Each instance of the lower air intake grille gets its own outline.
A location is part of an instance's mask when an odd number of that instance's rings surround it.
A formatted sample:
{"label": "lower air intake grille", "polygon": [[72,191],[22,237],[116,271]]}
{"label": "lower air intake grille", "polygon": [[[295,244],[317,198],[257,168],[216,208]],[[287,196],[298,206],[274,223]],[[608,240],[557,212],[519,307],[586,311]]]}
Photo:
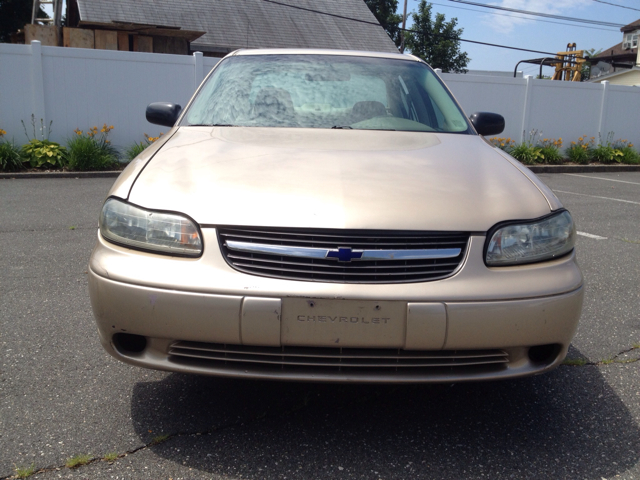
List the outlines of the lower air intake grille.
{"label": "lower air intake grille", "polygon": [[[452,275],[460,265],[465,255],[470,234],[457,232],[401,232],[397,231],[278,229],[248,228],[218,228],[218,235],[221,251],[226,261],[235,269],[250,274],[296,280],[344,283],[404,283],[436,280]],[[449,254],[440,258],[416,258],[398,259],[402,256],[410,257],[417,252],[445,253]],[[380,252],[387,252],[387,258],[369,259],[371,254],[379,256]],[[366,252],[360,259],[357,252]],[[311,259],[310,251],[317,256]],[[331,252],[327,257],[324,252]]]}
{"label": "lower air intake grille", "polygon": [[199,362],[211,367],[221,367],[250,368],[265,367],[271,369],[285,370],[337,372],[343,371],[360,372],[400,371],[404,373],[415,373],[428,372],[439,369],[454,369],[467,370],[493,368],[502,368],[509,361],[507,352],[500,350],[419,351],[395,349],[328,348],[310,347],[267,347],[215,344],[183,341],[177,341],[170,346],[169,355],[172,361],[185,360]]}

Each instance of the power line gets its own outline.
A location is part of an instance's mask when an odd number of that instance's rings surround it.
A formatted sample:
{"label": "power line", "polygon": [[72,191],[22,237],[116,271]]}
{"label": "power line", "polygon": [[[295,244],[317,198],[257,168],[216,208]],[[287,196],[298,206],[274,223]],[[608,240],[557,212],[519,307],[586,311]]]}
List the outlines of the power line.
{"label": "power line", "polygon": [[570,26],[578,28],[584,28],[593,29],[612,32],[613,31],[618,31],[618,29],[604,28],[600,28],[591,26],[583,25],[574,25],[569,23],[557,22],[546,20],[531,18],[527,18],[517,15],[512,15],[504,13],[492,12],[483,12],[479,10],[450,5],[443,4],[430,1],[431,4],[436,5],[442,6],[446,8],[450,8],[482,13],[489,15],[494,15],[511,17],[531,21],[548,23],[562,25]]}
{"label": "power line", "polygon": [[[273,0],[261,0],[261,1],[272,4],[323,15],[370,25],[381,27],[379,23],[360,19],[353,18],[303,7],[296,5],[291,5]],[[460,38],[434,33],[430,33],[427,35],[450,40],[454,40],[481,45],[527,52],[534,53],[538,53],[548,55],[556,55],[556,53],[534,50],[484,42]],[[426,33],[414,30],[398,28],[400,30],[421,35],[425,35]]]}
{"label": "power line", "polygon": [[601,0],[593,0],[599,3],[605,4],[622,8],[638,11],[640,11],[640,9],[629,7],[612,3]]}
{"label": "power line", "polygon": [[577,23],[581,23],[619,28],[625,25],[609,22],[605,22],[597,20],[583,19],[575,17],[570,17],[552,14],[548,14],[539,12],[535,12],[492,5],[474,2],[467,0],[450,0],[448,1],[493,9],[513,12],[528,15],[555,19],[569,21]]}

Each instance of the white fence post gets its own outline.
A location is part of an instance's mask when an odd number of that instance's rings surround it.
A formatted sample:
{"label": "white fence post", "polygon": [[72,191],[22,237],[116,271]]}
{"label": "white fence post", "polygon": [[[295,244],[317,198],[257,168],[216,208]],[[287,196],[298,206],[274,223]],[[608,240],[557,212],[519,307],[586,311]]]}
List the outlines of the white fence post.
{"label": "white fence post", "polygon": [[[32,103],[33,113],[36,123],[42,118],[42,123],[44,129],[47,126],[45,106],[45,97],[44,82],[42,60],[42,56],[41,41],[33,40],[30,45],[31,51],[31,67]],[[45,131],[41,133],[46,136]]]}
{"label": "white fence post", "polygon": [[608,94],[608,88],[609,81],[605,81],[601,82],[602,86],[602,95],[600,111],[598,129],[599,140],[603,138],[602,134],[605,126],[606,114],[606,105]]}
{"label": "white fence post", "polygon": [[525,133],[528,129],[528,124],[530,108],[531,100],[532,76],[528,74],[525,78],[526,82],[524,104],[523,108],[522,121],[520,132],[520,144],[524,141],[525,137]]}
{"label": "white fence post", "polygon": [[195,84],[194,91],[197,89],[204,78],[203,52],[193,52],[194,64],[194,70],[195,76],[194,74]]}

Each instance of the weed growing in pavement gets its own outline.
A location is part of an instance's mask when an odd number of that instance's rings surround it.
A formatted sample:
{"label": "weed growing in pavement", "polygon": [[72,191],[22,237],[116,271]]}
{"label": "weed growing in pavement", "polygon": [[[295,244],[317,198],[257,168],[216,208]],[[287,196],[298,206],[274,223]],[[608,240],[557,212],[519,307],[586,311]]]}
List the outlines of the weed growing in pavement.
{"label": "weed growing in pavement", "polygon": [[159,435],[153,438],[151,442],[150,441],[150,446],[157,445],[166,441],[170,436],[171,435],[166,434],[164,435]]}
{"label": "weed growing in pavement", "polygon": [[14,466],[14,470],[16,474],[16,477],[21,479],[23,478],[27,478],[35,473],[35,463],[33,463],[28,467],[20,467]]}
{"label": "weed growing in pavement", "polygon": [[116,460],[119,456],[120,455],[116,452],[112,452],[106,454],[103,459],[108,462],[112,462]]}
{"label": "weed growing in pavement", "polygon": [[88,464],[92,460],[92,456],[88,454],[80,454],[67,459],[65,463],[66,467],[71,469],[76,468],[80,466]]}
{"label": "weed growing in pavement", "polygon": [[562,363],[563,365],[574,366],[583,366],[587,364],[589,360],[585,359],[565,359]]}

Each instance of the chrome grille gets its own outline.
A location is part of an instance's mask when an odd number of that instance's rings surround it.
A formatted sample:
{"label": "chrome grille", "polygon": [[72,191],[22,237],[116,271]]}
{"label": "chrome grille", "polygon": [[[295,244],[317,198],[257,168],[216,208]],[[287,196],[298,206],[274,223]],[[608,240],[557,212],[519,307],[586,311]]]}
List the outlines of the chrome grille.
{"label": "chrome grille", "polygon": [[504,368],[509,361],[508,353],[499,349],[487,350],[432,351],[413,351],[398,349],[333,348],[311,347],[263,347],[178,341],[171,344],[169,351],[170,360],[176,362],[189,362],[213,368],[256,369],[315,372],[321,373],[342,372],[362,373],[393,372],[412,375],[443,370],[460,370],[466,373],[476,370],[492,370]]}
{"label": "chrome grille", "polygon": [[[251,228],[218,228],[218,236],[221,250],[226,261],[235,269],[256,275],[307,281],[349,283],[403,283],[435,280],[449,276],[457,269],[464,257],[469,239],[469,233],[453,232],[412,232],[353,230],[295,230]],[[295,247],[318,248],[337,250],[346,247],[355,250],[378,251],[436,250],[457,249],[460,254],[450,258],[427,258],[400,260],[361,260],[350,262],[340,262],[333,258],[305,258],[268,253],[248,252],[230,248],[227,242],[234,243]]]}

